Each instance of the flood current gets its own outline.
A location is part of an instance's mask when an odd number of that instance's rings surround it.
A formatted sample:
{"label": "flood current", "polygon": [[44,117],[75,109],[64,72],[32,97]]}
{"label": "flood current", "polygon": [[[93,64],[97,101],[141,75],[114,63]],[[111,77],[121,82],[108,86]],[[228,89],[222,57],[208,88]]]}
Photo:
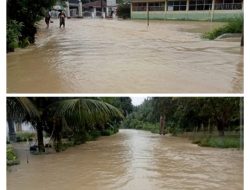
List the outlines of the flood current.
{"label": "flood current", "polygon": [[[206,148],[193,144],[187,139],[179,137],[163,136],[144,131],[130,130],[120,130],[120,132],[110,137],[102,137],[95,141],[88,142],[85,144],[72,147],[63,152],[44,155],[34,155],[26,154],[27,147],[20,145],[15,145],[17,146],[22,165],[14,166],[7,172],[7,189],[10,190],[44,190],[59,190],[80,189],[93,190],[97,189],[108,190],[126,190],[137,189],[150,190],[154,189],[159,190],[163,189],[176,190],[212,190],[216,189],[221,190],[243,190],[243,152],[238,150],[228,149]],[[30,162],[27,164],[27,157]]]}
{"label": "flood current", "polygon": [[201,34],[223,24],[219,23],[176,21],[150,21],[149,28],[146,21],[129,21],[97,19],[67,19],[65,29],[59,29],[57,20],[50,24],[50,28],[46,29],[45,24],[40,22],[35,44],[7,55],[7,92],[44,93],[147,93],[243,93],[243,50],[240,46],[240,39],[232,40],[221,40],[209,41],[201,38]]}

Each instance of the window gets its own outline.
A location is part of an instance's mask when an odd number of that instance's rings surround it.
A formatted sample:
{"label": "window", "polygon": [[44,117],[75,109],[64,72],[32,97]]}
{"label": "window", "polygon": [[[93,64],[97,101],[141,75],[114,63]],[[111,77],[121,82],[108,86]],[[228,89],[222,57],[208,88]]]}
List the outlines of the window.
{"label": "window", "polygon": [[168,1],[168,11],[185,11],[186,9],[186,2],[187,4],[186,0],[172,0]]}
{"label": "window", "polygon": [[189,5],[189,10],[211,10],[212,8],[212,0],[190,0]]}
{"label": "window", "polygon": [[149,11],[164,11],[164,9],[165,3],[163,2],[153,2],[149,3],[148,7],[149,5]]}
{"label": "window", "polygon": [[146,3],[132,3],[132,10],[135,11],[146,11]]}
{"label": "window", "polygon": [[215,6],[215,10],[231,10],[238,9],[242,9],[242,4],[243,0],[218,0],[217,2],[216,0]]}

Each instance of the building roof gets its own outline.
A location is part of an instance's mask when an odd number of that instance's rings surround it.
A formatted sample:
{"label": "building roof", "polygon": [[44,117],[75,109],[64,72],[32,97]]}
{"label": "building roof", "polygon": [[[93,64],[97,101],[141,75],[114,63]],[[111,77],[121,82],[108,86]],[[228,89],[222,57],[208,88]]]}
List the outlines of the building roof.
{"label": "building roof", "polygon": [[78,4],[79,2],[79,0],[68,0],[69,4],[70,3]]}
{"label": "building roof", "polygon": [[103,0],[97,0],[97,1],[87,3],[83,4],[83,7],[86,8],[93,7],[97,8],[101,8],[101,1],[102,1],[102,7],[106,7],[106,2]]}

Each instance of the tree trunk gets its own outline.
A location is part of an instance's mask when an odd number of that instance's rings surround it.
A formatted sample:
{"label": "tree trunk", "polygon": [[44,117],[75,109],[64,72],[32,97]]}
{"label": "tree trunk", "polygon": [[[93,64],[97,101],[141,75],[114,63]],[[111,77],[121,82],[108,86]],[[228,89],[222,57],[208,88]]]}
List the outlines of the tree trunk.
{"label": "tree trunk", "polygon": [[163,119],[164,121],[163,116],[160,116],[160,127],[159,134],[162,135],[163,133],[163,124],[164,123]]}
{"label": "tree trunk", "polygon": [[223,120],[218,120],[217,123],[217,127],[219,134],[219,136],[224,136],[224,131],[226,124]]}
{"label": "tree trunk", "polygon": [[243,48],[244,44],[244,33],[242,33],[241,41],[241,45]]}
{"label": "tree trunk", "polygon": [[54,127],[55,131],[54,137],[55,141],[55,149],[57,152],[61,152],[63,150],[62,143],[62,120],[58,119],[54,119],[53,122]]}
{"label": "tree trunk", "polygon": [[9,131],[9,141],[12,142],[16,142],[16,135],[15,130],[14,123],[12,119],[7,119]]}
{"label": "tree trunk", "polygon": [[45,152],[45,149],[43,139],[43,129],[42,122],[38,122],[37,125],[36,129],[37,131],[38,146],[39,153],[40,152]]}
{"label": "tree trunk", "polygon": [[163,116],[163,125],[162,123],[163,127],[163,135],[165,135],[166,134],[165,129],[165,116]]}
{"label": "tree trunk", "polygon": [[21,132],[22,132],[22,124],[20,123],[16,123],[16,131]]}

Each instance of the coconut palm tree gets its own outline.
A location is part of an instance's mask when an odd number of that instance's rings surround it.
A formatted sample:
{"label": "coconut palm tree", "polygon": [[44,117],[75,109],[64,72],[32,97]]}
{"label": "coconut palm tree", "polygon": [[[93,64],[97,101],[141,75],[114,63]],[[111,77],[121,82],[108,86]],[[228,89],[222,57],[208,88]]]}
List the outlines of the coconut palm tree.
{"label": "coconut palm tree", "polygon": [[[106,124],[109,122],[122,119],[123,117],[122,113],[117,108],[112,105],[98,99],[80,98],[74,98],[72,99],[68,99],[56,102],[56,103],[51,105],[50,108],[54,118],[61,119],[59,120],[65,119],[67,123],[71,128],[76,136],[81,136],[82,142],[84,142],[84,137],[87,131],[95,130],[99,127],[102,130],[104,130]],[[58,130],[54,130],[53,136],[57,148],[60,152],[61,136],[62,129]]]}
{"label": "coconut palm tree", "polygon": [[34,118],[39,118],[40,116],[39,112],[36,108],[35,106],[28,98],[24,97],[8,97],[7,100],[7,119],[9,130],[9,137],[10,141],[15,142],[16,140],[16,136],[14,127],[14,123],[18,122],[22,122],[24,121],[26,116],[28,116]]}
{"label": "coconut palm tree", "polygon": [[[34,98],[25,98],[26,101],[30,103],[33,107],[22,107],[22,105],[20,109],[15,109],[15,102],[20,100],[20,98],[8,98],[6,102],[9,102],[7,107],[9,115],[14,115],[18,118],[25,118],[26,121],[30,121],[37,131],[38,146],[39,152],[45,151],[43,140],[43,131],[45,128],[49,129],[53,128],[51,135],[56,142],[58,147],[61,143],[62,122],[63,117],[71,126],[77,127],[81,131],[85,130],[85,127],[88,126],[103,125],[112,119],[119,118],[123,118],[122,113],[115,107],[107,103],[97,99],[83,98],[46,98],[36,97]],[[22,117],[18,117],[18,114],[23,116]]]}

